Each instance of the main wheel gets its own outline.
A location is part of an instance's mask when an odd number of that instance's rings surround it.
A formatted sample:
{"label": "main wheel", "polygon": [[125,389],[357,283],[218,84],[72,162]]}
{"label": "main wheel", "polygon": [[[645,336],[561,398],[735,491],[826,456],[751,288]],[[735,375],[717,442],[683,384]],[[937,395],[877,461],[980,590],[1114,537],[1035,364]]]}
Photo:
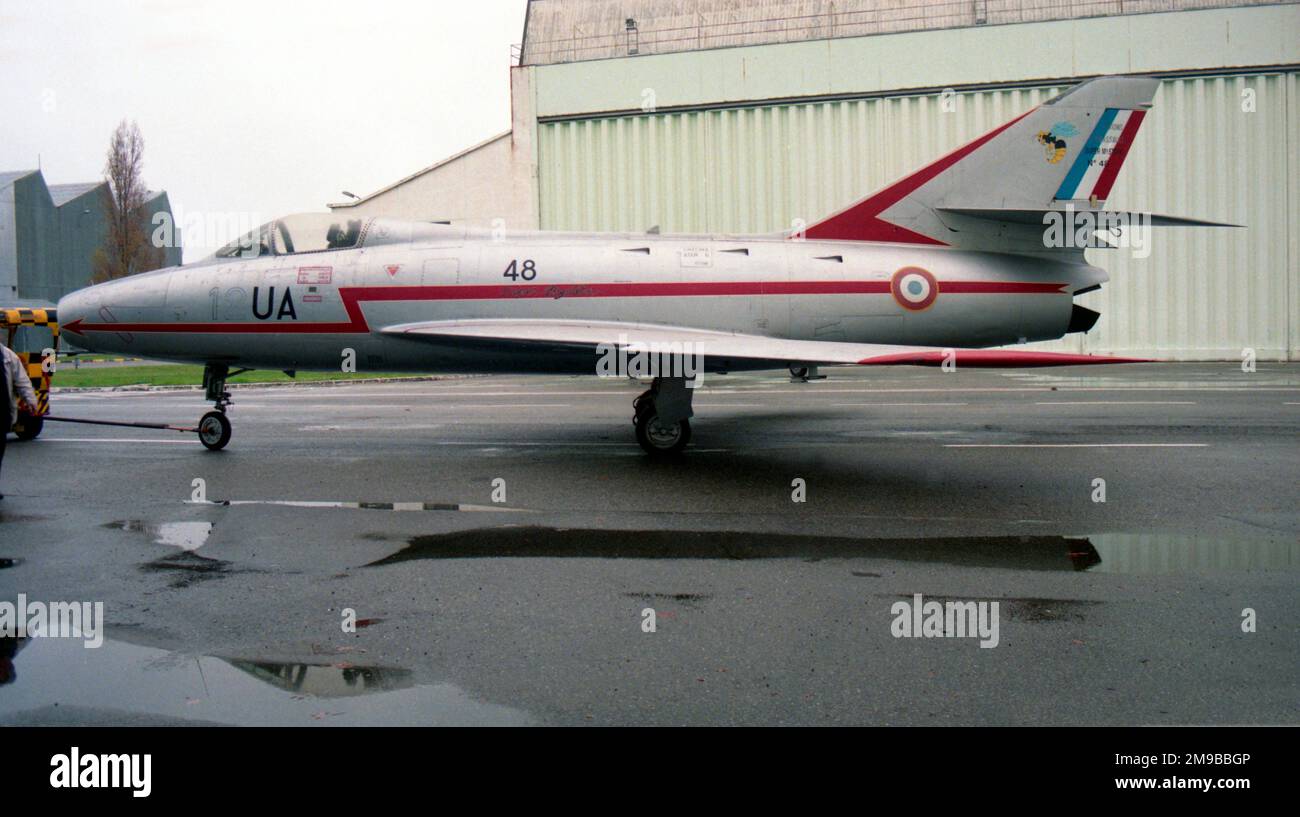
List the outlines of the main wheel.
{"label": "main wheel", "polygon": [[656,412],[652,409],[638,413],[635,425],[637,441],[645,451],[653,456],[666,456],[678,454],[684,450],[691,438],[691,431],[689,420],[683,419],[674,424],[670,423],[661,423]]}
{"label": "main wheel", "polygon": [[792,378],[798,380],[807,380],[810,373],[809,367],[798,365],[790,365],[789,369]]}
{"label": "main wheel", "polygon": [[209,450],[220,450],[224,448],[231,438],[232,428],[230,421],[223,412],[215,411],[210,411],[202,417],[198,425],[198,435],[202,444]]}
{"label": "main wheel", "polygon": [[13,430],[18,439],[24,441],[29,441],[38,437],[43,429],[44,418],[31,416],[27,415],[23,415]]}

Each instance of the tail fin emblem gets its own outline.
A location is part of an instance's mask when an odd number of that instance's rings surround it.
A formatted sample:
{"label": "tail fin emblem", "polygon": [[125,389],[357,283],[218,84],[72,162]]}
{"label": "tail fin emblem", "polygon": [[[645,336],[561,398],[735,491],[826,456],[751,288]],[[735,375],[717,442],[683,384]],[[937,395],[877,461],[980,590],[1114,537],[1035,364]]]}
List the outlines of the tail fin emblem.
{"label": "tail fin emblem", "polygon": [[1036,135],[1037,141],[1045,147],[1046,159],[1049,164],[1056,164],[1063,160],[1066,155],[1068,146],[1065,138],[1077,135],[1078,131],[1073,125],[1066,121],[1060,121],[1053,125],[1049,131],[1039,131]]}

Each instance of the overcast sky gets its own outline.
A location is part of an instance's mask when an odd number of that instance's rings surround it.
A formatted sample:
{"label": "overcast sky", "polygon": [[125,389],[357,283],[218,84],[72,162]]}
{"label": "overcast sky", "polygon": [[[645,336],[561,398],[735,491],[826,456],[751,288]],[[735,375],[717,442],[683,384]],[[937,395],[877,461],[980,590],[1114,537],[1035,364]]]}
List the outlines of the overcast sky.
{"label": "overcast sky", "polygon": [[[145,139],[145,180],[151,188],[167,190],[178,218],[188,220],[201,213],[244,213],[269,218],[290,212],[323,210],[346,189],[361,196],[509,128],[509,47],[521,39],[526,0],[367,0],[363,2],[309,0],[0,0],[0,171],[36,168],[38,159],[49,184],[101,179],[108,139],[119,119],[137,120]],[[197,247],[186,247],[186,261],[195,260]]]}

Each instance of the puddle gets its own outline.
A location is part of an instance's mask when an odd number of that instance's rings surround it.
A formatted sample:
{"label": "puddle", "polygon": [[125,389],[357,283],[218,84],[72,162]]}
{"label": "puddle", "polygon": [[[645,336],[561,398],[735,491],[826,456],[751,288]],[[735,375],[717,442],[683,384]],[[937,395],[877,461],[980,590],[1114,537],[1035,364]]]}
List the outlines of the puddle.
{"label": "puddle", "polygon": [[0,639],[0,724],[117,724],[354,725],[528,725],[536,722],[526,712],[477,700],[453,684],[417,684],[411,671],[394,667],[274,662],[255,659],[188,656],[107,639],[99,649],[85,649],[78,639]]}
{"label": "puddle", "polygon": [[[861,538],[732,531],[614,530],[521,526],[505,526],[414,537],[402,550],[366,565],[371,568],[416,559],[517,558],[684,559],[799,559],[808,560],[865,558],[1037,571],[1081,571],[1135,574],[1206,573],[1252,571],[1300,572],[1300,542],[1296,538],[1256,539],[1187,536],[1175,534],[1120,534],[899,538]],[[876,578],[874,573],[862,572],[853,574]]]}
{"label": "puddle", "polygon": [[140,520],[120,520],[103,524],[103,528],[144,533],[152,538],[155,543],[178,548],[185,551],[195,551],[205,544],[213,529],[213,522],[187,521],[156,523],[147,523]]}

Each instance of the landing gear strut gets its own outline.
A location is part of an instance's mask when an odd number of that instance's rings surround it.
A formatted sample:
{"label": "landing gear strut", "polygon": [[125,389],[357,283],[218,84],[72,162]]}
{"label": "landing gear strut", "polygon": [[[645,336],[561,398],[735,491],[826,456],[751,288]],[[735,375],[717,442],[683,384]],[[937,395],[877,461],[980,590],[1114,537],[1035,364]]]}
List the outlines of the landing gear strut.
{"label": "landing gear strut", "polygon": [[827,379],[824,375],[820,375],[817,366],[810,366],[796,363],[790,365],[789,369],[791,376],[791,382],[807,382],[811,380]]}
{"label": "landing gear strut", "polygon": [[651,387],[634,401],[634,425],[638,443],[651,456],[662,457],[680,454],[690,442],[691,430],[689,419],[693,414],[691,406],[693,390],[687,387],[685,378],[657,378],[652,381]]}
{"label": "landing gear strut", "polygon": [[226,380],[229,375],[229,367],[225,364],[208,363],[205,367],[203,380],[205,389],[205,399],[213,401],[215,409],[203,415],[198,424],[198,435],[202,444],[209,450],[221,450],[228,444],[232,433],[232,426],[226,414],[227,407],[231,405],[230,394],[226,389]]}

